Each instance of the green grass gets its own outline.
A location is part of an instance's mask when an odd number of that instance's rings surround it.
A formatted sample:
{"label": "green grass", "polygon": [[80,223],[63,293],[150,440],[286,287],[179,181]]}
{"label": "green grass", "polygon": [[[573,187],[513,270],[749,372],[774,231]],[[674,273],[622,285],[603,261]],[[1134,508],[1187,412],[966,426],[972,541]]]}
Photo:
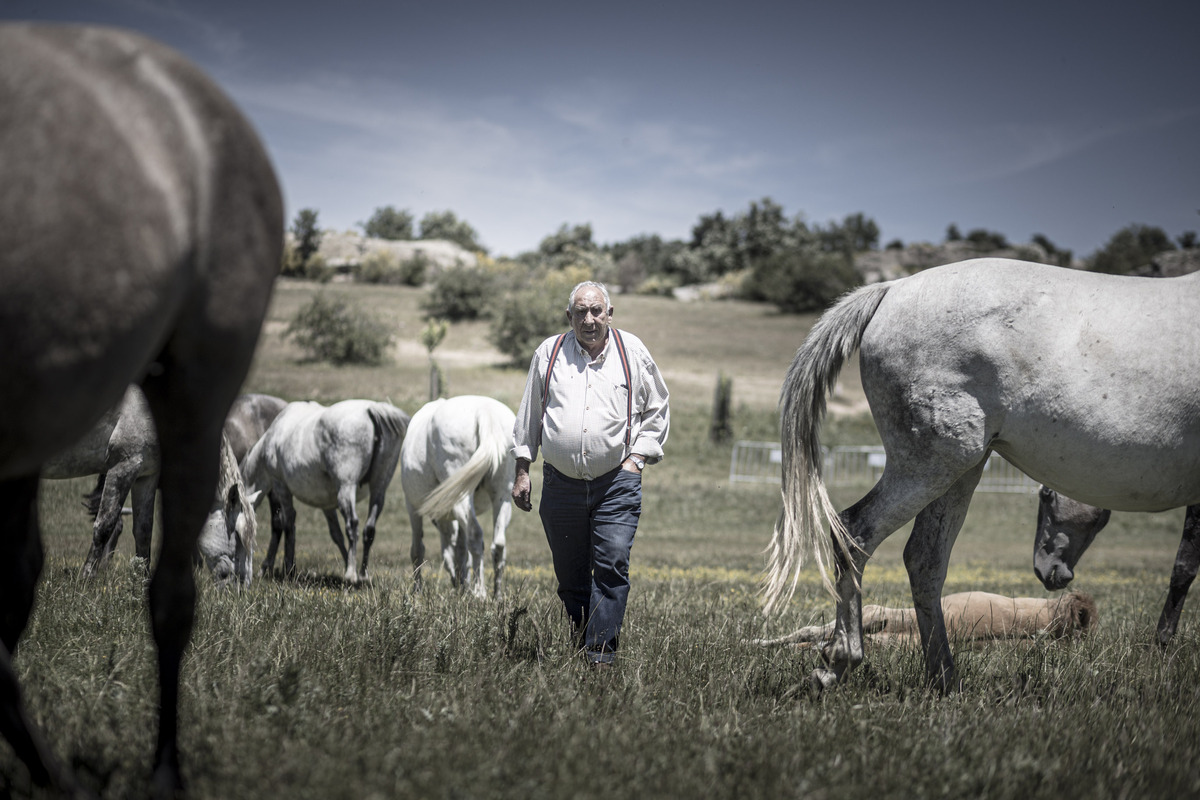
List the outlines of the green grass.
{"label": "green grass", "polygon": [[[633,552],[632,591],[618,670],[591,675],[570,650],[537,515],[514,512],[505,598],[480,602],[457,596],[442,573],[426,568],[427,591],[414,595],[408,567],[409,527],[397,484],[381,519],[369,587],[346,588],[320,513],[299,508],[298,582],[257,581],[246,591],[218,591],[202,579],[196,630],[184,671],[182,742],[191,795],[200,798],[578,798],[610,794],[633,797],[972,797],[1015,798],[1195,796],[1200,789],[1197,761],[1200,649],[1189,613],[1165,655],[1150,644],[1182,524],[1182,512],[1151,515],[1118,514],[1080,565],[1074,587],[1095,595],[1101,615],[1093,635],[1080,641],[999,643],[956,649],[963,691],[944,698],[923,691],[921,655],[913,649],[868,649],[867,662],[836,690],[812,696],[805,680],[818,661],[811,651],[755,648],[745,640],[828,618],[834,607],[811,570],[783,618],[763,620],[757,583],[778,505],[778,488],[728,484],[730,448],[707,443],[709,406],[719,370],[733,377],[737,438],[774,438],[775,402],[784,369],[813,318],[785,316],[745,303],[681,305],[657,298],[617,298],[617,320],[649,342],[672,388],[673,425],[667,460],[647,471],[645,509]],[[42,510],[48,559],[36,610],[16,660],[29,705],[59,754],[104,798],[140,796],[147,786],[155,722],[155,655],[147,631],[143,576],[126,533],[112,567],[93,583],[76,578],[91,532],[77,500],[91,481],[44,483]],[[328,402],[349,397],[390,398],[411,413],[424,395],[429,359],[417,343],[420,292],[404,287],[331,285],[393,321],[401,338],[391,365],[373,369],[298,364],[301,353],[279,337],[289,318],[318,288],[309,283],[281,282],[248,389]],[[982,589],[1013,595],[1044,596],[1031,570],[1035,496],[978,494],[953,555],[946,590]],[[453,393],[487,393],[516,406],[525,377],[486,344],[486,323],[454,327],[437,354]],[[908,604],[902,529],[883,544],[864,575],[865,602]],[[868,417],[831,419],[825,443],[870,443],[875,435]],[[27,778],[7,747],[0,747],[0,796],[28,794]],[[862,392],[852,371],[842,381],[848,408]],[[834,502],[848,506],[869,487],[836,489]]]}

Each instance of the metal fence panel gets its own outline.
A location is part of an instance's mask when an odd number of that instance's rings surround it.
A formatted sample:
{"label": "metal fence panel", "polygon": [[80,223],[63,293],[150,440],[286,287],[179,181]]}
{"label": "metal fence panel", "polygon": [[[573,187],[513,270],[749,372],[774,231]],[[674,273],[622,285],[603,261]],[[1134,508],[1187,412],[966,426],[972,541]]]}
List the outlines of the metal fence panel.
{"label": "metal fence panel", "polygon": [[[827,486],[870,485],[878,481],[886,464],[886,454],[881,446],[841,446],[824,449],[823,475]],[[781,483],[781,445],[771,442],[737,441],[734,446],[731,458],[729,483]],[[997,454],[992,452],[989,457],[982,477],[976,490],[988,492],[1029,492],[1038,490],[1038,484]]]}

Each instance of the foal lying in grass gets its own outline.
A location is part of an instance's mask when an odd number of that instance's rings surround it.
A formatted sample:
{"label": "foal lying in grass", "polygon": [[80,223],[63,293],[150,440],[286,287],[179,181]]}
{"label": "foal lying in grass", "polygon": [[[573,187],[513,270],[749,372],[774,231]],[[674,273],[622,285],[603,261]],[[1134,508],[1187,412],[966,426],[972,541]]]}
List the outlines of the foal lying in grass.
{"label": "foal lying in grass", "polygon": [[[1056,598],[1015,598],[978,591],[949,594],[941,600],[948,638],[961,641],[1032,638],[1042,636],[1057,638],[1086,634],[1095,621],[1097,612],[1093,599],[1084,593],[1070,592]],[[894,644],[920,641],[915,609],[866,605],[862,610],[864,640],[872,642]],[[800,647],[825,646],[834,634],[836,622],[824,625],[806,626],[784,636],[772,639],[756,639],[753,643],[765,646],[794,644]]]}

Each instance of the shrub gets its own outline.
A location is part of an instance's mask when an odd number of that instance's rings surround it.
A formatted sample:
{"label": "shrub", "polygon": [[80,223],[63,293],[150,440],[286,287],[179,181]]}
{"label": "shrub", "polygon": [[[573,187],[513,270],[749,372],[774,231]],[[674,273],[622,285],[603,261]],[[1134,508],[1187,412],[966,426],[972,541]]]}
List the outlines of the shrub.
{"label": "shrub", "polygon": [[491,327],[492,343],[517,366],[528,366],[538,345],[548,337],[564,331],[568,327],[565,313],[569,292],[579,282],[590,279],[590,274],[581,267],[552,271],[540,280],[535,280],[522,288],[506,293],[497,306]]}
{"label": "shrub", "polygon": [[823,310],[843,294],[862,283],[848,255],[836,252],[821,252],[807,248],[786,251],[761,260],[753,268],[744,285],[745,292],[752,298],[772,303],[785,313],[795,313]]}
{"label": "shrub", "polygon": [[479,268],[460,265],[442,271],[434,283],[430,294],[421,305],[426,318],[442,318],[454,322],[490,317],[489,305],[495,302],[496,282],[490,273]]}
{"label": "shrub", "polygon": [[286,334],[308,353],[313,360],[326,361],[336,364],[360,364],[377,365],[384,362],[386,353],[395,336],[385,323],[367,312],[351,306],[345,298],[328,296],[318,292],[309,304],[301,308],[288,327]]}
{"label": "shrub", "polygon": [[369,254],[360,264],[357,271],[357,281],[373,284],[419,286],[424,283],[430,262],[426,256],[418,252],[412,258],[402,261],[392,252],[380,250]]}

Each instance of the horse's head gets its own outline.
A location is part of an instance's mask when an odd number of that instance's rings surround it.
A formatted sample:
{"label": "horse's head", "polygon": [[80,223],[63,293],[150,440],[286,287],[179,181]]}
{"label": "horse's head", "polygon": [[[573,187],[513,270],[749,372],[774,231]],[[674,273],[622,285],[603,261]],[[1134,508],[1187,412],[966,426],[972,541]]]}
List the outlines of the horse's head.
{"label": "horse's head", "polygon": [[1037,529],[1034,550],[1034,572],[1046,588],[1053,591],[1064,588],[1074,578],[1073,569],[1082,555],[1109,520],[1112,512],[1073,500],[1043,486],[1040,491]]}
{"label": "horse's head", "polygon": [[254,506],[259,497],[259,492],[248,493],[227,437],[222,437],[220,468],[216,495],[197,542],[199,554],[220,585],[236,579],[241,585],[249,585],[252,578],[252,559],[257,529],[257,524]]}

